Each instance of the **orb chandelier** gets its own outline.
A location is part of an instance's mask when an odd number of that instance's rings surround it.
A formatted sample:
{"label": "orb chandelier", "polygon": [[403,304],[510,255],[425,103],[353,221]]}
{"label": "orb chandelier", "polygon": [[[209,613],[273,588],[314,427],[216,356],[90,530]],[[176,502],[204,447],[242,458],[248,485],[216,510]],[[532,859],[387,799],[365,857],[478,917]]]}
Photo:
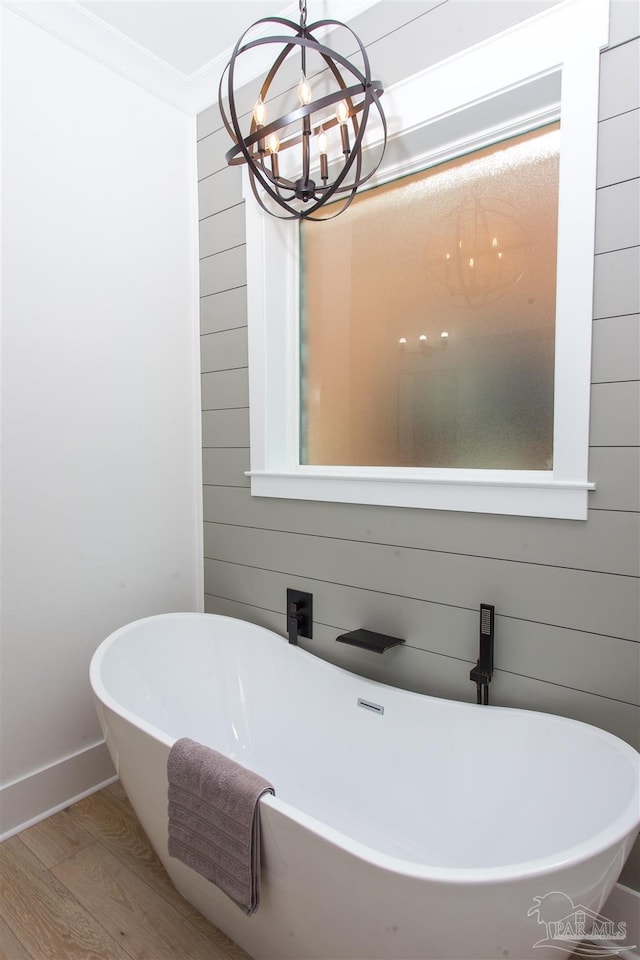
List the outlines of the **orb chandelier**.
{"label": "orb chandelier", "polygon": [[[234,144],[225,155],[228,165],[246,164],[254,197],[265,211],[282,219],[321,220],[336,216],[347,208],[359,188],[374,174],[380,163],[386,144],[386,123],[379,99],[383,92],[381,82],[372,79],[369,62],[364,46],[350,27],[336,20],[326,19],[307,25],[306,0],[299,0],[300,23],[277,17],[259,19],[239,39],[220,80],[219,105],[224,124]],[[240,59],[264,46],[276,48],[276,56],[263,82],[249,119],[245,118],[245,130],[241,127],[235,83]],[[315,35],[336,28],[348,31],[350,44],[356,41],[358,66],[324,44]],[[380,143],[367,153],[365,139],[366,125],[377,118]],[[294,92],[281,69],[290,63],[295,60],[299,82]],[[334,205],[322,217],[322,208],[334,199],[343,201],[336,212]],[[275,35],[264,36],[265,28],[276,27]],[[284,108],[280,106],[291,93],[293,101]]]}

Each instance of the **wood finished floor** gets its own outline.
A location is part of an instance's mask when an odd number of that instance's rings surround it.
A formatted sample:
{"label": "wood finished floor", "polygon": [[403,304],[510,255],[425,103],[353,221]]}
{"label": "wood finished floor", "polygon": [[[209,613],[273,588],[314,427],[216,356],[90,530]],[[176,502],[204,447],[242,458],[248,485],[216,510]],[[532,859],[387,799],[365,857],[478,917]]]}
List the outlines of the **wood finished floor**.
{"label": "wood finished floor", "polygon": [[114,784],[0,844],[0,960],[250,960],[249,956],[207,920],[177,893],[146,837],[119,782]]}
{"label": "wood finished floor", "polygon": [[252,960],[249,956],[178,894],[149,843],[119,782],[110,786],[0,844],[0,960]]}

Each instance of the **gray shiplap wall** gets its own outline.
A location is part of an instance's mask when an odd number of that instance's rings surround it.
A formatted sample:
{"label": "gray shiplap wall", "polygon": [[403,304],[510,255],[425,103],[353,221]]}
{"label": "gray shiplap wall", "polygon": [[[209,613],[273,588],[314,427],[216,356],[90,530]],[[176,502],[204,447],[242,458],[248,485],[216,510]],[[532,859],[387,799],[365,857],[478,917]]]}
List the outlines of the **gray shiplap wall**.
{"label": "gray shiplap wall", "polygon": [[[587,522],[578,522],[251,498],[244,472],[249,466],[245,229],[240,174],[223,163],[228,140],[215,105],[198,117],[202,334],[202,367],[206,610],[240,617],[285,633],[285,590],[288,585],[314,592],[314,640],[302,642],[314,653],[367,676],[418,691],[472,701],[476,693],[467,676],[477,654],[477,608],[482,601],[496,604],[496,672],[491,691],[492,703],[548,711],[594,723],[638,746],[640,737],[640,333],[639,138],[640,130],[639,5],[629,0],[612,0],[610,46],[602,53],[594,300],[590,476],[597,484]],[[419,2],[381,2],[357,20],[355,30],[368,43],[375,71],[388,85],[552,5],[534,0]],[[336,634],[361,626],[405,637],[406,644],[381,656],[334,644]],[[629,864],[623,880],[640,889],[639,864]]]}

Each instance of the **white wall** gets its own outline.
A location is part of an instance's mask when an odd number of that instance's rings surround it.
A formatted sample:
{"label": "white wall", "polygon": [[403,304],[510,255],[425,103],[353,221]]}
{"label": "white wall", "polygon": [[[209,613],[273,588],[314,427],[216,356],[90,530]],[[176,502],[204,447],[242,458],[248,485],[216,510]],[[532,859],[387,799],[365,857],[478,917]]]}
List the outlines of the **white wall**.
{"label": "white wall", "polygon": [[116,627],[141,615],[201,607],[200,441],[196,321],[197,286],[194,121],[5,8],[3,14],[3,501],[2,647],[0,835],[87,790],[112,773],[99,733],[88,680],[89,660],[98,643]]}

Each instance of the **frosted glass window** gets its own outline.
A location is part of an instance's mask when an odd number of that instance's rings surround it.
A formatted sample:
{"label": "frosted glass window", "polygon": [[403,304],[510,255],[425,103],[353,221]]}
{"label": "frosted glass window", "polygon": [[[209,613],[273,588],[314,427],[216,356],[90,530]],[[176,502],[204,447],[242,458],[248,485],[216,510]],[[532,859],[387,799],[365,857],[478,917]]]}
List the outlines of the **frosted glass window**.
{"label": "frosted glass window", "polygon": [[553,124],[360,194],[348,211],[330,222],[301,224],[301,464],[440,467],[551,471],[553,463],[555,308],[560,124]]}

